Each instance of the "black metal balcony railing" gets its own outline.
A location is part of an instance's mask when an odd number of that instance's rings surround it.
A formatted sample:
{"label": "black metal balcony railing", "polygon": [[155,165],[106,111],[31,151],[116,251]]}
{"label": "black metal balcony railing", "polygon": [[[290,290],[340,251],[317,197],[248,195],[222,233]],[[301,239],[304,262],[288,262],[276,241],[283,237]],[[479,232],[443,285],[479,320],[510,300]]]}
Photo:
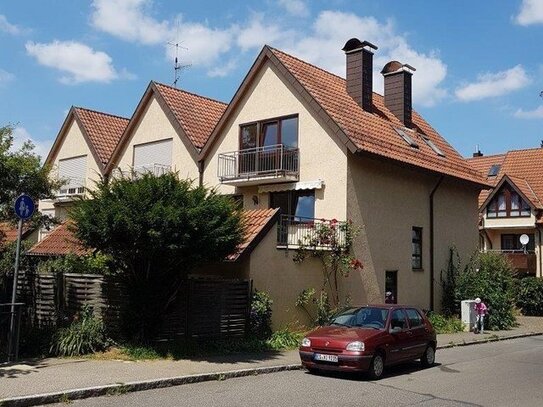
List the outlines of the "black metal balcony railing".
{"label": "black metal balcony railing", "polygon": [[287,215],[281,215],[278,227],[278,247],[294,248],[305,247],[311,249],[320,249],[345,248],[348,243],[347,234],[347,226],[346,222],[340,222],[334,219],[330,220],[323,219],[309,218]]}
{"label": "black metal balcony railing", "polygon": [[297,176],[299,171],[299,150],[296,148],[292,148],[279,144],[280,145],[266,146],[247,149],[218,154],[218,176],[221,182],[242,179],[248,179],[262,177],[278,177],[292,175]]}

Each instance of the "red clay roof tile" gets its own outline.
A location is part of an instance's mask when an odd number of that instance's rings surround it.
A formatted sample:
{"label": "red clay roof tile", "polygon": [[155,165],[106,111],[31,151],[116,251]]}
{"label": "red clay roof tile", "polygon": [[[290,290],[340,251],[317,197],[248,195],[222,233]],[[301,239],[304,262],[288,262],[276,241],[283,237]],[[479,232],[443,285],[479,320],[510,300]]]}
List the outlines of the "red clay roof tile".
{"label": "red clay roof tile", "polygon": [[27,253],[28,255],[43,256],[55,256],[71,254],[80,255],[88,254],[90,250],[83,247],[80,241],[77,240],[70,229],[70,222],[64,222],[58,226],[52,231],[42,240],[34,245]]}

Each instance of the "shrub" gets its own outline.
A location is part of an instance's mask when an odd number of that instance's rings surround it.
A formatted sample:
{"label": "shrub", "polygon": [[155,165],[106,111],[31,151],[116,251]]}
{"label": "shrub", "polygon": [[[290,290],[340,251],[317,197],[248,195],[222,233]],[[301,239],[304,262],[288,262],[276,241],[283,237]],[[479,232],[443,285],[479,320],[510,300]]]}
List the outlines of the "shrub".
{"label": "shrub", "polygon": [[269,338],[272,332],[271,327],[272,306],[273,302],[270,297],[266,292],[255,290],[251,302],[249,334],[253,337],[260,339],[265,339]]}
{"label": "shrub", "polygon": [[462,332],[464,329],[464,325],[462,321],[455,317],[448,317],[444,315],[433,312],[428,313],[428,317],[434,328],[438,334]]}
{"label": "shrub", "polygon": [[37,269],[39,273],[57,273],[100,274],[110,274],[111,257],[98,253],[95,254],[84,256],[77,256],[73,254],[69,254],[65,256],[60,257],[43,261],[38,264]]}
{"label": "shrub", "polygon": [[502,254],[496,253],[476,253],[472,258],[464,270],[459,274],[457,282],[456,296],[457,302],[467,299],[472,299],[479,297],[484,301],[489,308],[489,329],[508,329],[515,325],[515,318],[513,313],[514,305],[514,273],[508,260]]}
{"label": "shrub", "polygon": [[303,333],[291,330],[287,327],[286,327],[277,331],[272,334],[269,340],[267,340],[267,344],[271,349],[276,350],[293,349],[298,347],[303,337]]}
{"label": "shrub", "polygon": [[77,356],[104,350],[111,344],[106,335],[104,325],[102,321],[94,317],[92,308],[86,305],[80,313],[79,317],[75,319],[68,328],[60,328],[53,336],[50,352],[55,355],[66,356]]}
{"label": "shrub", "polygon": [[522,314],[530,316],[543,316],[543,279],[535,277],[527,277],[517,281],[515,293],[517,306],[521,309]]}

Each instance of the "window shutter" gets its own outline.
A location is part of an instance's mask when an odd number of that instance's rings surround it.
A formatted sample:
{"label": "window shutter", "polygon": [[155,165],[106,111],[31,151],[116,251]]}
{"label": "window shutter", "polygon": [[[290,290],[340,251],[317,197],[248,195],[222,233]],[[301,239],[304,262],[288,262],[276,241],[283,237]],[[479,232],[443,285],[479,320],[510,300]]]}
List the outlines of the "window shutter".
{"label": "window shutter", "polygon": [[171,166],[172,162],[172,148],[173,140],[171,139],[155,142],[136,145],[134,147],[134,157],[133,164],[136,171],[146,168],[152,170],[155,165],[164,166]]}
{"label": "window shutter", "polygon": [[87,155],[78,157],[59,160],[58,166],[58,170],[59,178],[66,181],[66,184],[62,186],[62,189],[76,188],[85,186],[86,172],[86,165]]}

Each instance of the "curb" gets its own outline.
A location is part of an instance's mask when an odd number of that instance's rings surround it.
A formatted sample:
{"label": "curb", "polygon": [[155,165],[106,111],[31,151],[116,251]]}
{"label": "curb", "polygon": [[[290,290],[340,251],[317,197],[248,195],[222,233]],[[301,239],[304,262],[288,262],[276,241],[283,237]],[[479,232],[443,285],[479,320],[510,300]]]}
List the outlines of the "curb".
{"label": "curb", "polygon": [[301,364],[290,364],[269,367],[253,368],[231,371],[190,375],[141,381],[114,384],[69,390],[57,392],[8,398],[0,400],[0,407],[23,407],[62,402],[80,399],[110,395],[119,395],[131,392],[141,391],[209,381],[224,380],[239,377],[295,370],[301,370]]}
{"label": "curb", "polygon": [[[55,403],[81,399],[111,395],[120,395],[131,392],[170,387],[216,380],[220,381],[233,378],[286,371],[302,370],[301,364],[290,364],[276,366],[244,369],[232,371],[198,374],[190,375],[113,384],[41,394],[0,399],[0,407],[24,407]],[[500,337],[490,337],[485,339],[466,342],[452,343],[444,345],[438,345],[436,349],[446,349],[455,347],[475,345],[519,338],[543,335],[543,331],[526,333]]]}
{"label": "curb", "polygon": [[464,342],[457,342],[451,343],[444,345],[438,345],[436,349],[446,349],[456,347],[464,346],[468,346],[487,343],[507,340],[527,337],[538,336],[543,335],[543,332],[528,332],[530,333],[525,333],[506,336],[491,336],[487,338],[479,340],[475,340],[467,342],[463,341]]}

